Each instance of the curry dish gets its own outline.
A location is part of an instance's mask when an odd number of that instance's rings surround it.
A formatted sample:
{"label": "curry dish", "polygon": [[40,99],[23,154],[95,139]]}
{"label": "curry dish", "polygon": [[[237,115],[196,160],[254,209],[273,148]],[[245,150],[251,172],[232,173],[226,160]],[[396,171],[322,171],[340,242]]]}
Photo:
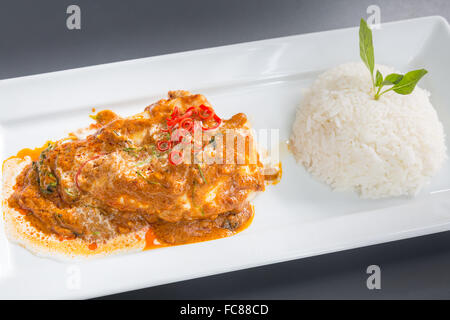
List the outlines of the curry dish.
{"label": "curry dish", "polygon": [[[190,93],[186,91],[170,91],[169,97],[147,107],[144,112],[127,118],[123,118],[108,110],[101,111],[94,117],[97,122],[85,130],[72,134],[68,138],[50,143],[21,170],[16,179],[12,192],[5,201],[8,207],[22,214],[25,221],[41,233],[54,236],[63,241],[79,239],[93,250],[114,238],[144,231],[149,232],[159,245],[175,245],[219,238],[229,236],[245,228],[253,218],[253,208],[249,201],[256,192],[264,191],[266,182],[279,179],[282,170],[277,170],[270,175],[265,175],[260,155],[256,153],[256,161],[250,162],[251,152],[240,153],[239,148],[233,151],[233,160],[243,156],[243,163],[216,163],[194,162],[197,156],[206,153],[228,157],[227,129],[245,136],[245,151],[254,151],[247,119],[241,112],[224,121],[220,118],[203,95]],[[173,141],[171,129],[180,128],[192,133],[194,124],[199,122],[204,134],[199,147],[200,152],[189,151],[190,162],[183,158],[180,151],[173,151],[180,140]],[[223,137],[218,148],[216,136]],[[237,146],[234,140],[231,146]]]}

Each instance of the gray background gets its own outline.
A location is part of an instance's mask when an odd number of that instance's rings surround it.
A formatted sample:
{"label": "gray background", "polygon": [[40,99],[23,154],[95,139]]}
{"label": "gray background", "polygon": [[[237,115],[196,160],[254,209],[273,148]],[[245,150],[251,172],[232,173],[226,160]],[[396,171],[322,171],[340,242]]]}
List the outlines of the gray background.
{"label": "gray background", "polygon": [[[299,0],[295,1],[239,0],[214,1],[210,0],[160,0],[156,1],[90,0],[83,1],[49,0],[32,1],[10,0],[0,2],[0,79],[8,78],[188,50],[352,26],[357,25],[360,18],[366,16],[366,8],[372,4],[380,5],[382,22],[431,15],[441,15],[450,20],[450,0],[362,0]],[[353,298],[450,298],[450,232],[365,248],[192,280],[111,296],[106,298],[195,299],[240,299]],[[82,29],[73,31],[66,30],[66,7],[71,4],[80,5],[82,12]],[[382,290],[369,291],[366,287],[366,267],[372,264],[378,264],[382,270]]]}

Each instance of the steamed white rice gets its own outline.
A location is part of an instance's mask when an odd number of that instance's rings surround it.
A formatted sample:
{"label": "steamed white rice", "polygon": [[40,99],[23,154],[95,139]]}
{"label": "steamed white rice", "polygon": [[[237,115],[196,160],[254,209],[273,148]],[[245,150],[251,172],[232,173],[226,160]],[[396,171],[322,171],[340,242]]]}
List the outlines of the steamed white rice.
{"label": "steamed white rice", "polygon": [[[383,95],[378,101],[374,100],[369,72],[363,63],[350,63],[338,66],[322,74],[305,93],[295,119],[291,140],[293,152],[296,158],[315,178],[328,184],[335,190],[354,190],[364,198],[378,198],[405,195],[416,195],[421,189],[441,167],[446,157],[445,137],[442,125],[429,99],[430,93],[418,87],[409,95],[400,95],[391,91]],[[375,67],[385,75],[395,71],[387,67],[379,65]]]}

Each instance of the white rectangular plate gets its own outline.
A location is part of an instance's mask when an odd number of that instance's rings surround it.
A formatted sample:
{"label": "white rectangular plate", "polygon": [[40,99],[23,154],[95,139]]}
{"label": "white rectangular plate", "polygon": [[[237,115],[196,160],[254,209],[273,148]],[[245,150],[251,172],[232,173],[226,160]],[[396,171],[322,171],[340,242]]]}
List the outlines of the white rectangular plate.
{"label": "white rectangular plate", "polygon": [[[206,242],[160,249],[70,264],[37,257],[6,240],[1,225],[0,242],[0,298],[88,298],[267,264],[428,234],[450,229],[450,165],[448,161],[429,186],[413,199],[363,200],[350,193],[334,193],[326,186],[315,181],[287,154],[282,156],[283,179],[277,186],[271,186],[255,200],[256,213],[253,224],[246,230],[234,237]],[[358,28],[350,28],[201,50],[0,81],[0,147],[3,160],[23,148],[39,146],[49,139],[57,139],[76,129],[88,125],[92,106],[98,110],[109,108],[125,116],[144,110],[145,106],[165,96],[169,89],[185,89],[205,95],[225,119],[237,112],[247,113],[255,128],[279,128],[281,140],[288,140],[296,108],[302,97],[302,88],[307,87],[320,72],[341,63],[359,60]],[[373,30],[377,62],[405,71],[424,66],[430,72],[420,85],[432,92],[432,101],[446,130],[446,136],[450,136],[450,91],[447,86],[450,69],[450,35],[448,23],[439,16],[384,24],[379,30]]]}

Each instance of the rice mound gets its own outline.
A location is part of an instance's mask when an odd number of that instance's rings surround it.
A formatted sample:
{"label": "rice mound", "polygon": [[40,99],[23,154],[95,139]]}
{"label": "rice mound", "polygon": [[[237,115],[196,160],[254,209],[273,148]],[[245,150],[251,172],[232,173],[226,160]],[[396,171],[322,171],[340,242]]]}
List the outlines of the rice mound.
{"label": "rice mound", "polygon": [[[429,99],[430,93],[418,87],[409,95],[401,95],[391,91],[382,95],[378,101],[374,100],[369,72],[363,63],[349,63],[338,66],[323,73],[305,93],[296,115],[291,138],[292,150],[296,159],[317,179],[328,184],[335,190],[353,190],[364,198],[377,198],[407,195],[416,195],[421,189],[441,167],[447,156],[443,127]],[[375,70],[380,70],[384,76],[395,71],[385,66],[377,65]]]}

